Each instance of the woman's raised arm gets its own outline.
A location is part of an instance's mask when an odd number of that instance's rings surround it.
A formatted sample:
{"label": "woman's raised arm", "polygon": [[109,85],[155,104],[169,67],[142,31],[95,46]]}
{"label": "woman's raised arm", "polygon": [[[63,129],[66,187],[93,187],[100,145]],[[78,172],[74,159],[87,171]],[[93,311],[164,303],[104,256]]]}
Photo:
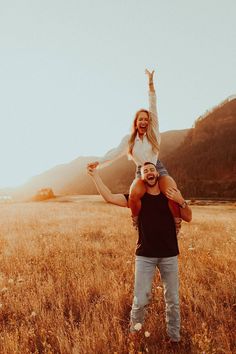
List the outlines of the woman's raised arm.
{"label": "woman's raised arm", "polygon": [[160,144],[160,140],[161,140],[159,128],[159,123],[157,109],[157,102],[154,84],[154,70],[151,72],[146,69],[145,72],[145,73],[148,77],[149,93],[149,111],[151,114],[151,123],[155,132],[157,139],[159,146]]}
{"label": "woman's raised arm", "polygon": [[155,90],[153,78],[154,74],[154,69],[151,73],[150,71],[146,69],[145,72],[145,73],[148,77],[149,83],[149,92],[151,92],[155,93]]}

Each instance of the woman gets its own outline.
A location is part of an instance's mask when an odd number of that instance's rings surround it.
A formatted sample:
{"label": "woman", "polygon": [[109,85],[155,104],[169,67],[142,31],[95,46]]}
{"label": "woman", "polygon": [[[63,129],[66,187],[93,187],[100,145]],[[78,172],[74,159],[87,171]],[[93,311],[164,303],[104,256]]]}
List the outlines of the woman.
{"label": "woman", "polygon": [[[161,139],[159,130],[159,126],[156,103],[156,97],[153,79],[154,71],[150,72],[147,69],[145,72],[148,77],[149,83],[149,110],[144,109],[140,109],[136,114],[132,125],[131,134],[124,137],[118,147],[109,151],[104,157],[95,162],[89,163],[87,167],[95,168],[120,157],[128,153],[128,154],[137,166],[136,173],[136,177],[130,188],[129,206],[132,211],[132,217],[136,218],[141,208],[141,199],[146,191],[145,183],[141,179],[141,175],[140,170],[142,165],[147,161],[155,164],[160,176],[158,180],[161,192],[171,199],[171,192],[178,187],[172,177],[169,176],[167,171],[158,158],[160,147],[160,141]],[[176,216],[179,216],[176,210]]]}

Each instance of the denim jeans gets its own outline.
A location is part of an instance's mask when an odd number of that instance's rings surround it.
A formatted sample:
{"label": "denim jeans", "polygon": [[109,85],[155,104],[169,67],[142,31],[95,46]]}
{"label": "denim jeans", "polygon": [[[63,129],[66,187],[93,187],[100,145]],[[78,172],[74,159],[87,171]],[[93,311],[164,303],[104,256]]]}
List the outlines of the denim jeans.
{"label": "denim jeans", "polygon": [[136,256],[135,265],[135,277],[134,296],[131,313],[131,324],[130,331],[135,332],[135,324],[139,323],[143,324],[144,320],[146,305],[150,302],[152,283],[156,268],[156,266],[159,270],[164,289],[164,296],[166,307],[166,313],[167,335],[174,341],[180,341],[180,321],[179,300],[178,287],[179,289],[178,274],[178,261],[177,256],[164,258],[155,258],[139,256]]}

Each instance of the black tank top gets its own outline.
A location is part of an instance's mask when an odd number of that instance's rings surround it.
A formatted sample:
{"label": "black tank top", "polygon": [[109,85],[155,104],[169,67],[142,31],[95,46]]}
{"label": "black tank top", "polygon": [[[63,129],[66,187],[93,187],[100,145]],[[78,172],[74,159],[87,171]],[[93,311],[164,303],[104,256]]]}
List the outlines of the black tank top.
{"label": "black tank top", "polygon": [[141,210],[139,216],[139,223],[138,228],[139,234],[136,251],[136,255],[148,257],[171,257],[179,254],[175,225],[173,217],[168,204],[168,199],[161,193],[158,195],[153,195],[145,193],[141,201]]}

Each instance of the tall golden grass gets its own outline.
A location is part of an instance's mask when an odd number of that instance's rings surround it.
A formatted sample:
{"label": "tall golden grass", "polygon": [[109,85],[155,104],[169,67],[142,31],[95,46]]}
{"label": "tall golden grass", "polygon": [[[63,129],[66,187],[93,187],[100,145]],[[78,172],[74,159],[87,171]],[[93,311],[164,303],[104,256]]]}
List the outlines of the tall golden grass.
{"label": "tall golden grass", "polygon": [[[180,291],[182,326],[182,343],[176,348],[170,348],[166,342],[164,303],[161,284],[158,276],[154,279],[152,299],[146,321],[138,339],[134,342],[130,340],[128,335],[129,315],[132,299],[134,275],[134,254],[137,235],[131,225],[129,210],[103,203],[101,199],[88,197],[74,202],[46,202],[0,205],[0,265],[0,353],[59,353],[66,354],[89,353],[136,353],[140,352],[159,353],[236,353],[235,327],[236,301],[235,233],[236,227],[235,206],[193,206],[193,223],[183,225],[179,238],[180,254],[179,261],[181,286]],[[151,337],[145,337],[144,331],[148,331]]]}

